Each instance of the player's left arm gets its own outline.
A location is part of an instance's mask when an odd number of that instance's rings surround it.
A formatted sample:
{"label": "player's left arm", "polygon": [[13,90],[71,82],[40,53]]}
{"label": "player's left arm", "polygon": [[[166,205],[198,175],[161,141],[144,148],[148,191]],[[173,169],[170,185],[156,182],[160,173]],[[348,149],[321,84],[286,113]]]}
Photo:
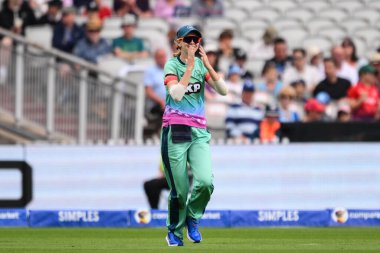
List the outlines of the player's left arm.
{"label": "player's left arm", "polygon": [[208,75],[206,76],[206,80],[210,86],[212,86],[219,94],[224,96],[227,95],[228,89],[226,84],[223,78],[218,75],[209,62],[207,55],[205,51],[201,45],[199,48],[202,61],[208,72]]}

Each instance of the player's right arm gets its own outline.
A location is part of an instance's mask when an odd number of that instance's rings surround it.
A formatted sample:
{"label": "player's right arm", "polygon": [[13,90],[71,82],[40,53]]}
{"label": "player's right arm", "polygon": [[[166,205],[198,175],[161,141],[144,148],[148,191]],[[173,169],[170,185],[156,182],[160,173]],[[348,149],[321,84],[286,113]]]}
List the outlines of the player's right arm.
{"label": "player's right arm", "polygon": [[170,95],[176,102],[181,101],[183,97],[187,90],[187,87],[190,81],[191,75],[194,68],[195,60],[195,52],[197,48],[195,46],[189,45],[188,46],[188,55],[186,69],[179,83],[177,78],[173,78],[169,81],[170,75],[171,74],[166,75],[167,80],[169,80],[166,84]]}

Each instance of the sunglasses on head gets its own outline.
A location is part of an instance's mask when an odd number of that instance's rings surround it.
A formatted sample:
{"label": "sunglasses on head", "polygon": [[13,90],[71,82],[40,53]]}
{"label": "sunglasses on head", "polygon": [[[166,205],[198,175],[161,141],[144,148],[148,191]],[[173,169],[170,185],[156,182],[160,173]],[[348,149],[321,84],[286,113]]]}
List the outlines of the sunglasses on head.
{"label": "sunglasses on head", "polygon": [[200,43],[201,39],[200,37],[194,36],[185,36],[187,37],[183,37],[183,41],[188,44],[191,44],[189,43],[194,42],[196,44]]}

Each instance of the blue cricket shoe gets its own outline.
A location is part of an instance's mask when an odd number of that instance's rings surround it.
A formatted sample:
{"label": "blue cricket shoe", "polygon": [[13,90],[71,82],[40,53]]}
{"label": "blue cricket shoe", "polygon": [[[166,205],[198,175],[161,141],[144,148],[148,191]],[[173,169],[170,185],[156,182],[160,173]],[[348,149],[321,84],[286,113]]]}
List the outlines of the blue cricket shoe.
{"label": "blue cricket shoe", "polygon": [[182,246],[184,245],[182,240],[178,237],[172,232],[169,232],[167,236],[166,235],[166,240],[168,244],[168,246]]}
{"label": "blue cricket shoe", "polygon": [[198,229],[199,227],[199,221],[196,220],[190,217],[187,217],[186,221],[187,229],[187,237],[191,242],[195,243],[199,243],[202,241],[202,237],[201,234]]}

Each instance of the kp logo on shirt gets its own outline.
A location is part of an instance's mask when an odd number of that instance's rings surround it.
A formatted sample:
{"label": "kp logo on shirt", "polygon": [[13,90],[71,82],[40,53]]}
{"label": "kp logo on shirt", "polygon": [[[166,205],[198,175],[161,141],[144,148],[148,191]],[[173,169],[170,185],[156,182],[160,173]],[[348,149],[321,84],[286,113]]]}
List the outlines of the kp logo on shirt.
{"label": "kp logo on shirt", "polygon": [[197,82],[198,83],[189,83],[187,87],[187,90],[185,94],[198,93],[200,92],[201,88],[201,83]]}

